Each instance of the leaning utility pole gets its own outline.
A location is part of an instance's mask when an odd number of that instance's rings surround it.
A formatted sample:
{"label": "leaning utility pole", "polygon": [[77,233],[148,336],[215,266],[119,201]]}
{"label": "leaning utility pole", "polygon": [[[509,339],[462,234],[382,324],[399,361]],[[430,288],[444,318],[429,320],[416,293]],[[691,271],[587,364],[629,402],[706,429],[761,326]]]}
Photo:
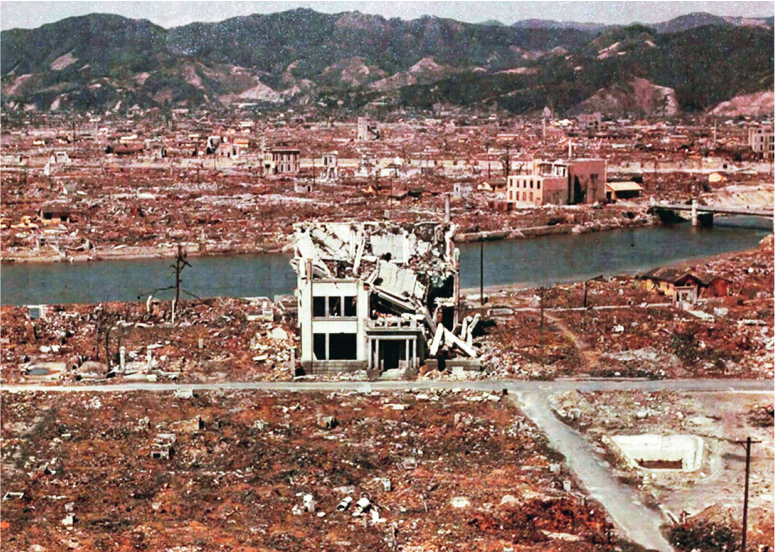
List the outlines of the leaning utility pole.
{"label": "leaning utility pole", "polygon": [[744,487],[744,503],[742,527],[742,540],[741,551],[745,552],[747,545],[747,525],[748,503],[749,482],[750,466],[751,446],[752,444],[761,443],[761,441],[753,441],[750,436],[744,441],[737,441],[737,443],[743,445],[746,450],[745,484]]}

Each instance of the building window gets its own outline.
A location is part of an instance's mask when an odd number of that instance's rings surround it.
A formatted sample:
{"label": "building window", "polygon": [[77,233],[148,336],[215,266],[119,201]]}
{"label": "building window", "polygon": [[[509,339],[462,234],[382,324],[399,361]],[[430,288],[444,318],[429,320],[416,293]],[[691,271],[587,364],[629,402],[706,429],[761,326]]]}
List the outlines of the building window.
{"label": "building window", "polygon": [[541,186],[541,181],[536,181],[536,188],[540,190]]}
{"label": "building window", "polygon": [[344,297],[344,317],[357,317],[356,306],[356,302],[354,296]]}
{"label": "building window", "polygon": [[322,333],[314,333],[313,336],[313,353],[316,360],[327,360],[326,355],[326,334]]}
{"label": "building window", "polygon": [[532,202],[533,200],[533,192],[530,192],[529,197],[529,201]]}
{"label": "building window", "polygon": [[340,334],[329,334],[329,360],[357,360],[357,341],[355,333],[342,333]]}
{"label": "building window", "polygon": [[526,201],[527,199],[527,194],[528,193],[524,192],[522,194],[522,201]]}
{"label": "building window", "polygon": [[[533,189],[533,180],[530,180],[530,188]],[[531,195],[532,197],[532,192]]]}
{"label": "building window", "polygon": [[342,301],[340,297],[328,297],[329,310],[328,315],[330,317],[342,317],[342,304],[341,306]]}
{"label": "building window", "polygon": [[313,297],[313,317],[317,318],[321,318],[326,316],[325,308],[326,298],[324,297]]}

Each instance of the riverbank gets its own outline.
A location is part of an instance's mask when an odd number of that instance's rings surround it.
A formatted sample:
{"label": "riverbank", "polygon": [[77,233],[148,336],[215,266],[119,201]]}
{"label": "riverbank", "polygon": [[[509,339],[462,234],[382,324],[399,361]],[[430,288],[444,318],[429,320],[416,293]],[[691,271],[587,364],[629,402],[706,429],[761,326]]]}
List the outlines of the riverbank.
{"label": "riverbank", "polygon": [[[177,243],[161,246],[117,246],[109,248],[95,248],[88,254],[64,255],[53,252],[44,255],[39,252],[32,252],[28,255],[17,254],[0,257],[0,264],[71,263],[80,263],[106,261],[137,260],[150,259],[173,259],[177,254]],[[292,247],[289,236],[288,243],[283,245],[275,244],[257,245],[252,247],[235,245],[219,246],[210,244],[203,248],[200,244],[183,243],[187,256],[195,258],[246,255],[277,254],[290,252]]]}
{"label": "riverbank", "polygon": [[[520,287],[552,286],[557,283],[585,281],[602,275],[609,276],[636,273],[684,260],[755,247],[765,235],[764,231],[723,228],[697,229],[687,225],[671,227],[656,226],[574,234],[548,235],[533,239],[502,240],[482,242],[485,257],[484,282],[486,286],[516,284]],[[169,298],[171,292],[165,290],[171,285],[170,258],[147,255],[135,259],[109,258],[97,263],[11,263],[3,266],[2,274],[3,304],[98,303],[108,301],[131,301],[151,295]],[[192,265],[183,273],[182,288],[198,297],[232,296],[237,297],[273,296],[293,293],[296,277],[282,248],[276,247],[251,255],[249,250],[226,251],[205,255],[195,252],[188,257]],[[460,243],[460,287],[478,290],[481,248],[479,243]]]}
{"label": "riverbank", "polygon": [[[740,250],[724,252],[715,254],[689,258],[673,262],[667,262],[662,266],[680,269],[695,269],[703,266],[707,267],[720,262],[735,260],[742,256],[752,256],[772,249],[774,237],[772,233],[763,238],[757,246]],[[461,295],[471,301],[478,301],[482,290],[486,297],[539,288],[540,284],[525,282],[521,283],[488,285],[481,288],[477,286],[461,288]],[[598,279],[601,275],[571,281],[555,282],[555,284],[573,285],[585,281]],[[633,276],[634,272],[631,271],[609,276],[613,277],[624,277]]]}
{"label": "riverbank", "polygon": [[593,221],[580,224],[562,224],[538,226],[509,230],[462,233],[457,234],[455,238],[457,243],[470,243],[484,241],[514,240],[554,235],[571,234],[578,234],[609,231],[630,228],[640,228],[658,225],[660,219],[650,216],[642,216],[631,219],[617,219],[605,221]]}
{"label": "riverbank", "polygon": [[[459,232],[455,237],[456,243],[470,243],[482,241],[505,241],[566,234],[579,234],[617,230],[625,228],[642,228],[660,224],[657,217],[633,215],[633,218],[595,220],[579,224],[560,224],[536,226],[503,230],[475,232]],[[27,254],[21,252],[0,257],[0,264],[25,263],[91,262],[107,260],[128,260],[174,258],[177,254],[177,242],[154,246],[128,246],[120,245],[107,248],[95,248],[86,254],[81,253],[72,255],[58,253],[52,250],[45,254],[40,251],[31,251]],[[288,253],[292,251],[292,234],[280,236],[278,242],[252,245],[240,244],[235,245],[231,244],[226,245],[193,243],[183,243],[188,257],[213,257],[231,255],[250,255]]]}

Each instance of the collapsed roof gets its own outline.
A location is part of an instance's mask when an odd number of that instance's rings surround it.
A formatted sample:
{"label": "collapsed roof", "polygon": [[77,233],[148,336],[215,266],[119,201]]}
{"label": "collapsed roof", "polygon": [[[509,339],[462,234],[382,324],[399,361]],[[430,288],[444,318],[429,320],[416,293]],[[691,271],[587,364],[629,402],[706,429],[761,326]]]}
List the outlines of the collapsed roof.
{"label": "collapsed roof", "polygon": [[435,311],[439,306],[454,306],[455,287],[453,277],[458,271],[458,260],[453,241],[455,226],[449,224],[423,223],[407,227],[388,222],[353,223],[302,223],[295,225],[295,254],[291,263],[298,275],[306,278],[309,264],[314,279],[361,279],[384,303],[389,310],[395,313],[412,313],[424,318],[432,333],[436,330]]}
{"label": "collapsed roof", "polygon": [[397,224],[386,222],[369,222],[365,223],[301,223],[295,225],[295,255],[291,263],[297,273],[301,270],[299,260],[303,258],[312,261],[313,273],[316,277],[331,278],[354,278],[361,277],[365,279],[382,272],[381,278],[393,284],[386,284],[394,287],[401,280],[402,292],[413,280],[407,271],[430,278],[443,278],[456,269],[453,244],[454,226],[431,223],[417,224],[408,229]]}

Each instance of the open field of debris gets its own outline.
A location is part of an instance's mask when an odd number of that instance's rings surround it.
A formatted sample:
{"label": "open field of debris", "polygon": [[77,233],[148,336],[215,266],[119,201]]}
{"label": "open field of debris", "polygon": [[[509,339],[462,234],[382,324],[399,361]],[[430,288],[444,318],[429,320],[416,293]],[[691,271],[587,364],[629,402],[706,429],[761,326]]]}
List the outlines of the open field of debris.
{"label": "open field of debris", "polygon": [[176,310],[177,322],[172,324],[171,302],[148,301],[144,303],[108,303],[97,305],[46,306],[33,320],[27,307],[2,307],[2,382],[7,383],[22,381],[49,381],[72,382],[112,379],[125,381],[135,379],[146,381],[209,381],[267,379],[290,379],[294,376],[293,356],[298,340],[294,329],[283,315],[282,304],[269,301],[219,298],[202,301],[182,301]]}
{"label": "open field of debris", "polygon": [[595,445],[601,460],[611,465],[613,475],[639,489],[644,503],[660,508],[668,522],[665,533],[678,550],[715,550],[732,549],[740,544],[746,453],[744,443],[748,437],[752,437],[748,542],[751,547],[773,546],[773,461],[774,457],[772,393],[750,394],[690,394],[671,392],[647,393],[622,392],[608,393],[582,393],[571,391],[552,396],[553,409],[560,419],[583,432]]}
{"label": "open field of debris", "polygon": [[594,550],[609,542],[610,527],[601,508],[577,493],[563,463],[526,418],[499,395],[453,391],[418,393],[357,393],[311,394],[240,392],[203,392],[192,395],[150,392],[95,394],[2,393],[2,428],[3,548],[9,550],[202,550],[296,550],[301,547],[327,551],[342,548],[380,550],[504,550]]}

